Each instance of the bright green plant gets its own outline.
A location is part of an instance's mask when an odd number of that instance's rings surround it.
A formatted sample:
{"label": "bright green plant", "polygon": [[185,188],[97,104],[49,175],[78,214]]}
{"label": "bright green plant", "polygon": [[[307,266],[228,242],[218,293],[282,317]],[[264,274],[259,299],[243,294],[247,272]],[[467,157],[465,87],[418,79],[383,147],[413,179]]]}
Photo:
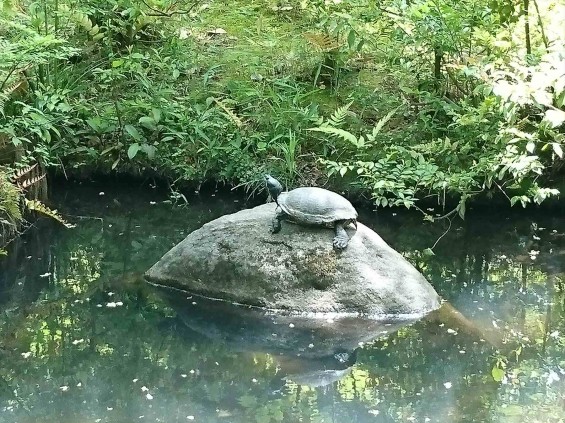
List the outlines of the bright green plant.
{"label": "bright green plant", "polygon": [[11,183],[6,172],[0,169],[0,255],[2,255],[2,248],[7,240],[7,237],[16,232],[23,219],[21,208],[21,201],[22,195],[17,186]]}
{"label": "bright green plant", "polygon": [[342,72],[346,71],[348,64],[353,57],[362,50],[365,40],[356,27],[357,21],[351,14],[347,13],[347,8],[329,4],[327,2],[320,4],[313,3],[310,13],[316,18],[316,26],[321,30],[317,32],[306,32],[303,37],[321,54],[321,58],[314,72],[313,83],[316,87],[319,83],[330,85],[335,91],[339,88]]}

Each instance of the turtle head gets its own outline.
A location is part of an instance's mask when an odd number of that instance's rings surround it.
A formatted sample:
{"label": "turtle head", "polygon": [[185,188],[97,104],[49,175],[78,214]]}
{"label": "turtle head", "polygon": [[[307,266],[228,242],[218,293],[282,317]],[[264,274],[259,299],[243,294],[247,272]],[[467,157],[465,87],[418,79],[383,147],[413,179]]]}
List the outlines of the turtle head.
{"label": "turtle head", "polygon": [[267,174],[265,176],[265,180],[267,187],[268,190],[271,196],[277,205],[278,205],[278,200],[277,202],[278,197],[283,190],[283,188],[281,184],[278,180]]}

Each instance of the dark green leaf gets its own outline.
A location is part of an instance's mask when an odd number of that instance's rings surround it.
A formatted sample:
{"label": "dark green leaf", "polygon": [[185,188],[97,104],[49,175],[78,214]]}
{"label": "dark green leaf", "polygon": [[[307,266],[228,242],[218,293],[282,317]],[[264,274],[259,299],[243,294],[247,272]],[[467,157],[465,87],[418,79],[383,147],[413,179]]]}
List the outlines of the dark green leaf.
{"label": "dark green leaf", "polygon": [[126,131],[134,140],[139,141],[143,138],[142,137],[138,130],[133,126],[129,124],[125,124],[124,128]]}

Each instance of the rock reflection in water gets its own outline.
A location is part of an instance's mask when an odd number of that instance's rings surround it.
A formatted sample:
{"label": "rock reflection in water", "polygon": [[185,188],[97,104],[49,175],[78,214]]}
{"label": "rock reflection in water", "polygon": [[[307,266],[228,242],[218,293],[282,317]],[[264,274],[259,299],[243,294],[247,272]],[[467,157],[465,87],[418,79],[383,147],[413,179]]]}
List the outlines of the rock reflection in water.
{"label": "rock reflection in water", "polygon": [[417,320],[398,319],[378,320],[359,317],[336,317],[332,319],[274,313],[259,308],[237,305],[220,301],[214,301],[175,290],[154,286],[153,288],[175,311],[177,315],[189,332],[204,336],[212,341],[223,343],[234,351],[254,353],[267,353],[272,355],[280,369],[279,375],[282,386],[287,379],[302,385],[325,386],[339,380],[348,374],[356,362],[358,349],[363,344],[391,334],[403,327],[413,323]]}

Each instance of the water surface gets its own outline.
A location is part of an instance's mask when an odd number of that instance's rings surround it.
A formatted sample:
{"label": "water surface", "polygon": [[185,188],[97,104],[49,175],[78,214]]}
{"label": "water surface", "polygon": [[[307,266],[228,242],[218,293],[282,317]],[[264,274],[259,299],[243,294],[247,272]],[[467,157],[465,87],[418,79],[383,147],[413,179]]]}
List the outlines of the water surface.
{"label": "water surface", "polygon": [[[563,274],[565,263],[565,219],[556,213],[470,213],[466,222],[454,221],[450,230],[436,245],[433,256],[423,253],[448,229],[444,224],[424,224],[419,216],[390,210],[361,211],[361,219],[421,270],[451,307],[417,322],[405,325],[385,322],[373,331],[375,339],[356,348],[333,346],[334,327],[302,332],[298,322],[275,321],[273,316],[241,316],[178,293],[166,296],[142,283],[138,276],[191,231],[214,218],[249,206],[240,195],[221,193],[188,197],[185,207],[174,207],[163,193],[147,187],[90,185],[64,186],[53,198],[58,207],[77,227],[71,230],[44,224],[12,244],[9,256],[0,260],[0,422],[302,422],[561,422],[565,412],[565,305]],[[357,330],[354,323],[339,329],[353,340]],[[276,328],[272,334],[264,321]]]}

